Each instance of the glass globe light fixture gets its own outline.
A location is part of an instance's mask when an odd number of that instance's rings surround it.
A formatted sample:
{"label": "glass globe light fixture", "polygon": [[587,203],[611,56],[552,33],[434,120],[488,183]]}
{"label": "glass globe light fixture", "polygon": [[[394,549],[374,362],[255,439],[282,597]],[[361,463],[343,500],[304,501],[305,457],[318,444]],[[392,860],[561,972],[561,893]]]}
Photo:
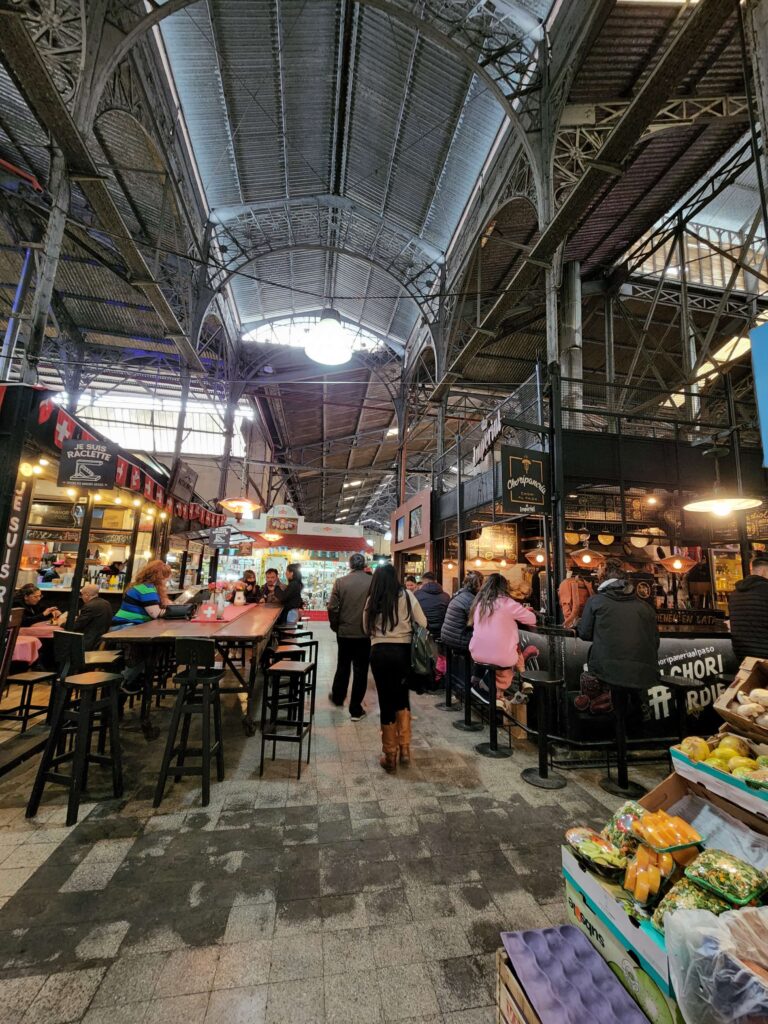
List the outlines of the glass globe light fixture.
{"label": "glass globe light fixture", "polygon": [[322,310],[319,321],[314,329],[310,331],[308,340],[305,346],[305,353],[311,360],[324,365],[340,365],[349,361],[352,354],[352,340],[349,333],[342,324],[339,313],[330,307]]}

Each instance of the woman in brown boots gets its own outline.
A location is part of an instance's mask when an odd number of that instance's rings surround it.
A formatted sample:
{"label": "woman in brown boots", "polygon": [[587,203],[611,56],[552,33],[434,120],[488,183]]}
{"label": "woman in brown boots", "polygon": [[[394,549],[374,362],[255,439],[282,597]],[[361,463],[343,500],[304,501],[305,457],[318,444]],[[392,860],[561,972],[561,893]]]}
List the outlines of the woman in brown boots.
{"label": "woman in brown boots", "polygon": [[370,663],[376,686],[379,700],[382,742],[381,766],[388,772],[395,772],[399,761],[402,766],[410,765],[411,716],[409,704],[408,677],[410,670],[412,623],[426,627],[427,623],[421,607],[399,583],[394,567],[390,563],[376,568],[363,614],[364,631],[371,639],[371,652]]}

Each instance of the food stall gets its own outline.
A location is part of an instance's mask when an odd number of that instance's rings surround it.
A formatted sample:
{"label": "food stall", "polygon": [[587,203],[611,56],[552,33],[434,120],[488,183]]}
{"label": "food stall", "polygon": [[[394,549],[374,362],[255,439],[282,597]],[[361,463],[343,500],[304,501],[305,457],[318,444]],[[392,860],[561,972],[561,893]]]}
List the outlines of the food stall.
{"label": "food stall", "polygon": [[327,616],[326,608],[334,581],[349,572],[349,556],[356,552],[369,554],[373,548],[365,539],[362,527],[339,524],[322,524],[308,521],[290,506],[280,504],[254,519],[242,519],[237,525],[239,533],[248,539],[245,543],[222,552],[218,565],[218,579],[238,580],[246,569],[253,569],[260,585],[264,583],[266,570],[275,568],[283,581],[287,564],[298,563],[302,566],[304,613],[310,618],[323,621]]}
{"label": "food stall", "polygon": [[391,519],[391,549],[394,565],[401,580],[406,575],[413,575],[419,578],[425,571],[434,570],[434,555],[431,534],[432,511],[431,507],[432,493],[431,488],[425,488],[400,505],[393,513]]}
{"label": "food stall", "polygon": [[[44,591],[42,607],[53,605],[74,614],[82,582],[96,581],[107,598],[118,605],[124,584],[143,563],[160,555],[168,528],[182,529],[183,524],[211,527],[222,525],[226,519],[197,501],[182,503],[168,493],[169,473],[149,456],[139,457],[112,444],[58,404],[51,390],[9,383],[0,387],[0,533],[4,538],[0,568],[0,628],[4,628],[17,586],[33,581]],[[41,565],[54,570],[49,579],[41,578]]]}

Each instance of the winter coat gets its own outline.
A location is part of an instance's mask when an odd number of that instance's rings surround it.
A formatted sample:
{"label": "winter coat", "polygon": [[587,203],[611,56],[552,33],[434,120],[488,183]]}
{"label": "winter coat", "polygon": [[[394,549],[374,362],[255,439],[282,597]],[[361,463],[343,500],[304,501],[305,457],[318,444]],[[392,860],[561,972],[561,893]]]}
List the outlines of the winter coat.
{"label": "winter coat", "polygon": [[285,623],[289,611],[300,609],[303,605],[302,595],[303,583],[300,583],[295,579],[289,581],[285,587],[278,593],[276,589],[273,595],[276,603],[282,605],[283,610],[278,619],[278,625]]}
{"label": "winter coat", "polygon": [[768,659],[768,579],[758,575],[749,575],[737,583],[735,590],[728,596],[732,644],[734,653],[739,661],[749,656]]}
{"label": "winter coat", "polygon": [[579,619],[586,604],[593,592],[591,582],[580,577],[569,577],[561,582],[558,588],[558,599],[563,612],[563,626],[569,628]]}
{"label": "winter coat", "polygon": [[436,581],[428,581],[412,594],[417,600],[426,616],[428,630],[435,639],[439,638],[443,623],[450,600],[449,596]]}
{"label": "winter coat", "polygon": [[339,578],[334,582],[327,608],[330,627],[339,637],[361,639],[365,637],[363,629],[363,612],[373,578],[363,570],[353,570],[348,574]]}
{"label": "winter coat", "polygon": [[445,616],[440,637],[441,642],[455,649],[467,649],[473,633],[473,625],[468,621],[469,613],[475,594],[467,588],[461,588],[450,601]]}
{"label": "winter coat", "polygon": [[536,624],[536,617],[533,611],[509,597],[500,597],[496,602],[490,615],[480,618],[480,608],[475,609],[473,634],[469,644],[469,649],[475,663],[493,665],[503,668],[510,668],[517,665],[519,657],[519,637],[518,624],[532,626]]}
{"label": "winter coat", "polygon": [[620,580],[611,580],[588,600],[576,628],[577,635],[584,640],[592,642],[588,657],[588,671],[605,683],[637,688],[647,688],[656,682],[659,674],[658,659],[659,634],[655,612],[648,604],[636,596],[633,589]]}

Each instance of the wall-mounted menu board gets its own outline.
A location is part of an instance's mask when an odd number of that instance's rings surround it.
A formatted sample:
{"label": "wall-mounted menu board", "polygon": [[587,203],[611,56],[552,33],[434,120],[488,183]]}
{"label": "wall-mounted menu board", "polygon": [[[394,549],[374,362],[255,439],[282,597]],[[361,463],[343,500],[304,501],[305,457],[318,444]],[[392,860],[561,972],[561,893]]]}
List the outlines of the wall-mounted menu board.
{"label": "wall-mounted menu board", "polygon": [[[565,519],[576,519],[586,522],[621,522],[621,495],[580,494],[574,499],[567,499],[565,505]],[[655,516],[650,514],[642,499],[637,497],[625,497],[625,521],[629,523],[655,523]]]}

